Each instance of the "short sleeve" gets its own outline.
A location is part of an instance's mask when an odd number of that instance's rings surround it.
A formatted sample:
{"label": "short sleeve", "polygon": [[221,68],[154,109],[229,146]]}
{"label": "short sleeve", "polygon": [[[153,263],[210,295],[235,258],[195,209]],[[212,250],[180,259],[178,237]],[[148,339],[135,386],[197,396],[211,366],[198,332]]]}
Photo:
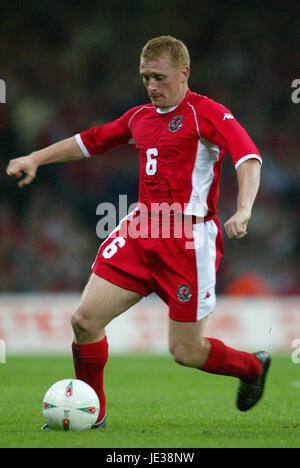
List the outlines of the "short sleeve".
{"label": "short sleeve", "polygon": [[100,126],[95,126],[74,136],[83,153],[87,157],[103,154],[119,146],[128,144],[132,142],[132,137],[129,123],[132,116],[136,111],[136,107],[124,113],[120,118]]}
{"label": "short sleeve", "polygon": [[199,126],[200,136],[217,145],[225,149],[231,156],[236,169],[245,161],[252,158],[256,159],[262,164],[262,158],[256,146],[246,131],[227,108],[220,104],[212,100],[208,99],[206,103],[201,106],[197,113],[198,122]]}

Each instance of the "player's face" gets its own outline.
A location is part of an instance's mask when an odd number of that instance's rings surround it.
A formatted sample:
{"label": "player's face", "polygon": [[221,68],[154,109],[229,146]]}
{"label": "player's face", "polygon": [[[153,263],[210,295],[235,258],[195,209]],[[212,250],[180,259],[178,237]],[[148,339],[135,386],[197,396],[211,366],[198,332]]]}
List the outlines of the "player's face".
{"label": "player's face", "polygon": [[188,89],[187,82],[189,74],[189,66],[175,66],[171,61],[170,56],[161,56],[154,60],[148,62],[141,58],[140,67],[140,73],[152,103],[155,107],[164,108],[175,106],[179,104],[183,100],[187,90]]}

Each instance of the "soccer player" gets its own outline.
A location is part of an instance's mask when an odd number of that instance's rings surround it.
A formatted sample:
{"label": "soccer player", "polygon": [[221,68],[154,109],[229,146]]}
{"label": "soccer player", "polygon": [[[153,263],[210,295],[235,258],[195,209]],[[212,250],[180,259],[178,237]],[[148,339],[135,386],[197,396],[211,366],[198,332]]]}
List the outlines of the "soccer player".
{"label": "soccer player", "polygon": [[[183,42],[170,36],[162,36],[150,40],[143,48],[140,59],[140,74],[151,102],[131,109],[115,121],[90,129],[24,157],[10,160],[7,170],[9,176],[24,177],[19,183],[20,188],[34,179],[39,166],[50,163],[75,161],[100,155],[117,146],[124,145],[133,140],[139,152],[140,164],[139,201],[137,208],[122,220],[120,224],[101,245],[92,268],[93,272],[84,290],[79,304],[72,317],[74,340],[72,347],[76,377],[90,384],[99,396],[101,408],[96,428],[105,427],[106,422],[103,372],[109,354],[105,328],[109,322],[152,292],[156,292],[169,306],[169,349],[177,363],[211,373],[240,378],[237,400],[238,410],[247,411],[257,403],[263,394],[265,379],[270,363],[270,355],[262,350],[254,354],[230,348],[218,339],[205,336],[205,326],[208,317],[215,307],[215,290],[216,274],[223,251],[222,232],[216,215],[222,162],[226,153],[230,154],[237,173],[238,186],[236,211],[225,223],[224,228],[229,239],[242,239],[247,233],[247,227],[260,182],[261,155],[246,132],[227,108],[207,97],[197,94],[189,89],[190,60],[189,53]],[[162,205],[175,208],[169,219],[170,236],[164,235],[164,212],[158,209]],[[174,234],[178,218],[184,221],[189,220],[190,229],[185,229],[180,236]],[[142,225],[146,223],[146,235],[135,235]],[[151,237],[149,219],[159,234]]]}

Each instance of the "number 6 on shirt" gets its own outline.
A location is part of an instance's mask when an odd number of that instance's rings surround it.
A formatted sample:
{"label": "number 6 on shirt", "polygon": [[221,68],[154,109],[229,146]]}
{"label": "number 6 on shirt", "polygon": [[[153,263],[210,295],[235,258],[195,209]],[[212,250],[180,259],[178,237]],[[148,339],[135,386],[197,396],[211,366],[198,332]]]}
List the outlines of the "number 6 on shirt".
{"label": "number 6 on shirt", "polygon": [[146,168],[146,174],[150,176],[154,175],[156,173],[157,169],[157,161],[158,160],[154,159],[157,155],[158,157],[158,152],[157,148],[149,148],[146,152],[147,159]]}

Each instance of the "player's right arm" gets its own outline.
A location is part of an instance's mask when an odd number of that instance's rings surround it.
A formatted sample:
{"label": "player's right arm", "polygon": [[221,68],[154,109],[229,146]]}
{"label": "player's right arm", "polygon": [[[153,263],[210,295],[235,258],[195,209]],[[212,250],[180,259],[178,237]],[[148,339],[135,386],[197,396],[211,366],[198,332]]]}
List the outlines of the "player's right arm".
{"label": "player's right arm", "polygon": [[26,156],[10,160],[6,171],[9,176],[19,178],[26,175],[18,184],[19,187],[30,184],[35,177],[39,166],[51,163],[68,162],[75,161],[91,156],[103,154],[114,148],[128,143],[132,137],[130,129],[130,122],[132,118],[142,106],[138,106],[128,111],[118,119],[106,124],[97,127],[93,127],[88,130],[74,136],[58,142],[41,150],[32,153]]}
{"label": "player's right arm", "polygon": [[76,161],[84,158],[85,157],[74,136],[60,141],[43,149],[33,152],[29,155],[10,160],[6,170],[6,173],[10,176],[18,178],[25,176],[18,184],[19,187],[30,184],[36,175],[38,167],[46,164],[62,162]]}

